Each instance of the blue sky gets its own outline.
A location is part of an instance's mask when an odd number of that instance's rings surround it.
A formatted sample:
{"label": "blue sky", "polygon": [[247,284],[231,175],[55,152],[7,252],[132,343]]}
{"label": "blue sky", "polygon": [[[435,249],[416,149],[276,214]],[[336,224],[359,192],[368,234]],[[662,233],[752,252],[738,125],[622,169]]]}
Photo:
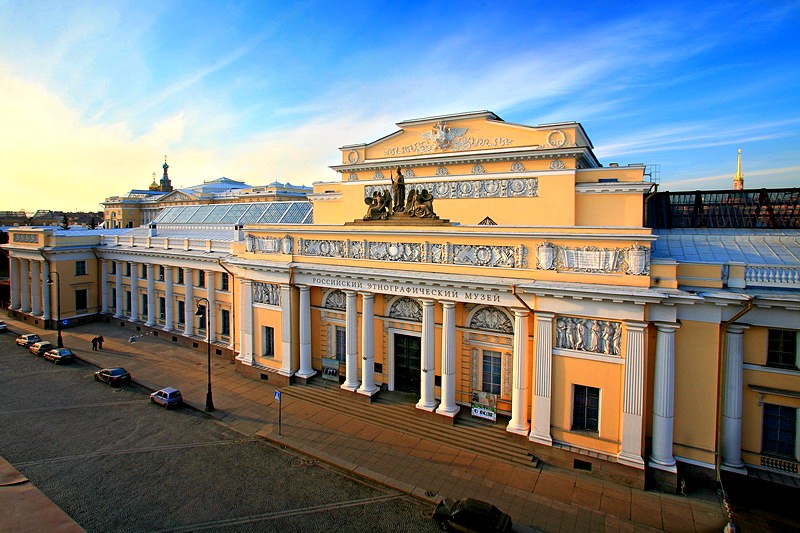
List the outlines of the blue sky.
{"label": "blue sky", "polygon": [[508,122],[534,124],[574,120],[583,123],[602,162],[661,164],[661,190],[687,190],[731,187],[738,148],[742,148],[747,188],[800,186],[800,2],[511,2],[284,2],[0,1],[0,156],[3,188],[0,209],[98,209],[102,198],[147,186],[168,153],[173,185],[186,186],[223,176],[258,185],[275,181],[308,184],[339,179],[327,166],[339,163],[338,146],[375,140],[396,130],[396,121],[487,108]]}

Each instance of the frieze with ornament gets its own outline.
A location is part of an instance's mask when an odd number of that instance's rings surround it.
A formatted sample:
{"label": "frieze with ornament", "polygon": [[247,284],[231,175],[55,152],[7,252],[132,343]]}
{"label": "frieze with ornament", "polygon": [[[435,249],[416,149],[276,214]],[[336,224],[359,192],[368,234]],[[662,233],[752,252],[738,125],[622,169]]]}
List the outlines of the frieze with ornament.
{"label": "frieze with ornament", "polygon": [[513,246],[445,244],[405,242],[366,241],[299,239],[299,255],[348,259],[367,259],[372,260],[440,264],[451,264],[508,268],[526,268],[526,249],[524,245]]}
{"label": "frieze with ornament", "polygon": [[280,306],[280,286],[276,284],[257,282],[253,282],[253,303],[277,306]]}
{"label": "frieze with ornament", "polygon": [[556,321],[556,337],[555,348],[591,352],[615,356],[620,356],[621,352],[622,324],[618,322],[570,317],[558,317]]}
{"label": "frieze with ornament", "polygon": [[288,235],[282,237],[275,237],[271,236],[263,237],[258,237],[248,234],[246,241],[246,251],[257,253],[278,253],[291,254],[293,250],[293,238]]}
{"label": "frieze with ornament", "polygon": [[631,275],[649,275],[650,267],[650,248],[635,244],[626,248],[616,248],[610,249],[593,247],[573,248],[561,247],[545,241],[536,248],[536,268],[542,270],[571,271],[593,273],[597,272],[608,273],[623,273]]}
{"label": "frieze with ornament", "polygon": [[[432,194],[435,199],[489,198],[526,197],[538,197],[538,181],[536,177],[526,178],[482,179],[457,181],[433,181],[406,183],[406,191],[414,189],[420,192],[425,189]],[[386,190],[386,185],[367,185],[364,192],[366,197],[372,197],[374,192]]]}
{"label": "frieze with ornament", "polygon": [[469,327],[477,329],[502,332],[503,333],[513,333],[513,324],[510,318],[504,313],[495,307],[486,307],[477,311],[473,316],[470,321]]}
{"label": "frieze with ornament", "polygon": [[431,130],[422,134],[423,140],[405,146],[395,147],[385,150],[384,155],[389,156],[394,156],[408,154],[423,154],[441,151],[462,151],[474,148],[491,148],[509,146],[514,143],[511,139],[504,137],[489,138],[466,136],[469,128],[457,128],[448,126],[446,122],[440,121],[433,125]]}

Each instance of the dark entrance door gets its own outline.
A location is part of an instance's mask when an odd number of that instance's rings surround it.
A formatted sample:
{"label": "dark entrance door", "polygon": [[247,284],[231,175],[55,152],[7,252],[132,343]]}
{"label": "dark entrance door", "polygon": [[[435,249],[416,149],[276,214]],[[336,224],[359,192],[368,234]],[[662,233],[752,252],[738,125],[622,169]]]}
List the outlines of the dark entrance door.
{"label": "dark entrance door", "polygon": [[418,337],[399,334],[395,334],[394,338],[395,378],[394,383],[396,391],[400,391],[420,394],[421,347],[421,339]]}

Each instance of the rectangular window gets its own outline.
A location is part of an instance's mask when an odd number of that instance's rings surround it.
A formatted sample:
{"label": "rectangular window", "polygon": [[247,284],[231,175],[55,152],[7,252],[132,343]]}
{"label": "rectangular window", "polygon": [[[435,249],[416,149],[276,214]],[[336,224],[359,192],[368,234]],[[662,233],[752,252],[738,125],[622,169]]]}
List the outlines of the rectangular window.
{"label": "rectangular window", "polygon": [[114,305],[114,309],[116,313],[119,313],[119,311],[116,307],[117,297],[117,293],[116,288],[112,288],[111,291],[111,301],[112,301]]}
{"label": "rectangular window", "polygon": [[88,307],[88,289],[79,289],[75,290],[75,294],[76,310],[86,310]]}
{"label": "rectangular window", "polygon": [[75,275],[78,276],[82,276],[87,274],[86,264],[86,260],[75,261]]}
{"label": "rectangular window", "polygon": [[221,278],[221,290],[224,291],[228,291],[229,289],[229,277],[227,273],[222,273]]}
{"label": "rectangular window", "polygon": [[501,392],[501,356],[500,352],[487,350],[483,350],[482,377],[482,391],[499,396]]}
{"label": "rectangular window", "polygon": [[198,286],[202,288],[203,287],[205,287],[206,283],[206,274],[204,270],[198,270]]}
{"label": "rectangular window", "polygon": [[185,279],[184,276],[184,269],[182,268],[178,268],[177,271],[178,273],[178,277],[177,284],[184,284]]}
{"label": "rectangular window", "polygon": [[226,336],[230,336],[230,311],[223,309],[221,312],[221,335]]}
{"label": "rectangular window", "polygon": [[786,368],[797,368],[797,340],[798,332],[793,330],[769,329],[768,334],[767,365],[772,366]]}
{"label": "rectangular window", "polygon": [[116,275],[117,271],[117,265],[116,261],[111,261],[111,265],[110,272],[111,275]]}
{"label": "rectangular window", "polygon": [[163,320],[165,318],[166,302],[165,297],[159,297],[159,318]]}
{"label": "rectangular window", "polygon": [[346,356],[346,328],[337,326],[335,328],[335,355],[337,360],[344,363]]}
{"label": "rectangular window", "polygon": [[177,322],[180,324],[185,324],[185,309],[186,309],[184,301],[178,301],[178,311]]}
{"label": "rectangular window", "polygon": [[148,300],[146,292],[145,294],[142,294],[141,305],[140,313],[143,317],[148,315]]}
{"label": "rectangular window", "polygon": [[797,412],[796,408],[772,404],[764,403],[763,412],[762,453],[794,458],[796,453],[796,434]]}
{"label": "rectangular window", "polygon": [[141,264],[141,274],[140,278],[143,279],[147,279],[148,275],[148,271],[147,266],[146,264]]}
{"label": "rectangular window", "polygon": [[164,266],[159,266],[158,269],[158,281],[164,281],[165,277],[165,270]]}
{"label": "rectangular window", "polygon": [[573,418],[572,429],[598,432],[599,422],[599,397],[600,389],[581,385],[574,385],[573,394]]}
{"label": "rectangular window", "polygon": [[131,275],[131,263],[127,262],[125,264],[125,275],[126,277],[130,277]]}
{"label": "rectangular window", "polygon": [[197,322],[197,328],[200,330],[205,330],[206,326],[207,317],[206,316],[206,305],[198,305],[196,311],[203,313],[200,315],[195,315]]}
{"label": "rectangular window", "polygon": [[125,291],[125,313],[129,313],[131,309],[131,292],[129,291]]}
{"label": "rectangular window", "polygon": [[274,350],[274,328],[267,326],[262,326],[262,355],[271,357],[275,355]]}

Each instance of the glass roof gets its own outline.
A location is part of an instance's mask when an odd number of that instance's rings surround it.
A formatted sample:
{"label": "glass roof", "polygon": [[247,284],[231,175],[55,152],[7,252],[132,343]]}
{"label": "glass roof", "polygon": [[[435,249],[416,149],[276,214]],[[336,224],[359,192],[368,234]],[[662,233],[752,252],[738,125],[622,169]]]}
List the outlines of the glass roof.
{"label": "glass roof", "polygon": [[313,224],[313,215],[311,202],[305,201],[280,201],[278,202],[261,202],[230,204],[221,204],[194,206],[166,206],[152,222],[156,224],[224,224],[228,225],[241,224]]}

